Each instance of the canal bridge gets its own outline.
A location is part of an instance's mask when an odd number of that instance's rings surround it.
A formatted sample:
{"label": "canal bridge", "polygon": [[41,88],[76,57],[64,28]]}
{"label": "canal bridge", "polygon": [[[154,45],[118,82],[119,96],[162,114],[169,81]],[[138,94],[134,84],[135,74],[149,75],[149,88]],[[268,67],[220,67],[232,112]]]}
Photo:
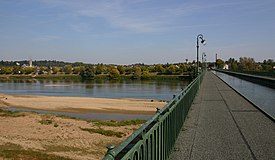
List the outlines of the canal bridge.
{"label": "canal bridge", "polygon": [[211,72],[207,71],[201,74],[176,96],[162,109],[157,109],[156,114],[118,146],[109,145],[104,160],[124,159],[125,160],[147,160],[152,159],[163,160],[168,159],[172,160],[193,159],[255,159],[274,159],[275,155],[275,132],[274,117],[269,117],[258,108],[235,91],[223,81]]}

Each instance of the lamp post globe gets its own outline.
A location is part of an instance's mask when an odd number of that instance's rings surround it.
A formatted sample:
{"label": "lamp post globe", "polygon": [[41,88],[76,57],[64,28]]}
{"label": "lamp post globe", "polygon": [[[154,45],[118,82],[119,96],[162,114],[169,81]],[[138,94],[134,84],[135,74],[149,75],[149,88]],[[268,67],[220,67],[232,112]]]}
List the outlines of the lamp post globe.
{"label": "lamp post globe", "polygon": [[197,47],[196,45],[197,49],[197,66],[196,73],[197,71],[196,75],[198,76],[199,72],[199,39],[201,44],[202,43],[204,45],[206,45],[206,40],[204,39],[202,34],[198,34],[200,35],[197,35]]}

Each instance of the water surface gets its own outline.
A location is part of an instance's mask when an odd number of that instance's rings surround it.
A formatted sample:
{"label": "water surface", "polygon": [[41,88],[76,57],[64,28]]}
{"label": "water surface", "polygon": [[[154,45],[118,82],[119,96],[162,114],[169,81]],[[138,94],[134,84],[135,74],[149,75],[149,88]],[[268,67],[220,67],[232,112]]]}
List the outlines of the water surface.
{"label": "water surface", "polygon": [[275,89],[270,88],[254,83],[235,77],[224,73],[214,71],[215,74],[222,79],[232,87],[243,95],[256,105],[261,109],[272,117],[275,118]]}
{"label": "water surface", "polygon": [[10,94],[29,95],[34,95],[57,96],[67,96],[86,97],[109,98],[134,98],[149,99],[170,100],[173,94],[179,93],[181,89],[188,85],[189,81],[140,81],[136,80],[114,81],[95,81],[89,82],[67,81],[38,80],[23,80],[19,81],[4,81],[0,82],[0,93]]}
{"label": "water surface", "polygon": [[[94,81],[90,82],[70,81],[37,80],[13,80],[9,81],[0,81],[0,93],[10,94],[25,95],[34,95],[57,96],[67,96],[86,97],[109,98],[134,98],[149,99],[168,100],[172,100],[172,95],[180,92],[181,88],[185,88],[189,82],[187,81],[144,81],[134,80],[112,81]],[[10,108],[7,110],[15,111],[17,110],[31,112],[35,112],[49,114],[65,115],[67,116],[91,120],[120,120],[143,119],[149,119],[153,115],[133,114],[123,114],[101,113],[80,113],[58,112],[49,111],[33,110],[17,108]]]}

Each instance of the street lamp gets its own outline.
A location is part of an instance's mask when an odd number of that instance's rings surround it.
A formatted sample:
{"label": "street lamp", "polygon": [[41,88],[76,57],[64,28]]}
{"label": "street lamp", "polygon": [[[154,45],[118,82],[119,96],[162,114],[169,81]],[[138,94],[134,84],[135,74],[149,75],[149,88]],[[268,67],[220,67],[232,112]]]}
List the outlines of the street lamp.
{"label": "street lamp", "polygon": [[200,42],[204,45],[206,44],[205,38],[204,40],[202,33],[201,35],[200,33],[197,37],[197,75],[198,77],[199,69],[199,40],[200,38]]}
{"label": "street lamp", "polygon": [[202,67],[203,69],[203,64],[205,60],[204,57],[206,57],[206,55],[204,51],[202,54]]}

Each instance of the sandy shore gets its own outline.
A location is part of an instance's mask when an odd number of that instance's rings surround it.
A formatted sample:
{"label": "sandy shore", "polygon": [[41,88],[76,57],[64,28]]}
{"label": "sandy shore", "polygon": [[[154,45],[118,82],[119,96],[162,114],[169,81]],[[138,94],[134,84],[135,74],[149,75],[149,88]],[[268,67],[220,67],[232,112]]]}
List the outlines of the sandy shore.
{"label": "sandy shore", "polygon": [[43,96],[32,96],[12,95],[0,94],[0,108],[22,108],[40,110],[69,112],[80,113],[94,112],[97,113],[110,113],[145,114],[152,114],[156,112],[156,108],[162,108],[167,102],[161,102],[156,100],[134,99],[123,99],[101,98],[97,98],[75,97],[65,97]]}
{"label": "sandy shore", "polygon": [[[138,128],[142,125],[140,124],[136,125],[116,126],[110,126],[98,125],[97,122],[91,121],[78,120],[52,115],[37,114],[35,113],[16,112],[12,113],[10,112],[0,111],[0,160],[8,158],[13,159],[20,159],[24,160],[31,159],[39,159],[51,156],[49,159],[62,159],[85,160],[97,160],[102,158],[106,152],[106,146],[109,144],[117,144],[124,140]],[[148,114],[152,114],[155,113],[156,107],[161,108],[167,103],[165,102],[137,99],[120,99],[98,98],[70,97],[32,96],[25,96],[0,94],[0,108],[22,108],[39,110],[60,111],[83,113],[87,112],[106,113]],[[83,130],[83,128],[118,132],[122,133],[122,137],[108,136],[92,131]]]}
{"label": "sandy shore", "polygon": [[[109,144],[114,144],[116,145],[127,138],[135,130],[141,126],[139,125],[132,125],[116,127],[104,126],[97,126],[95,122],[88,122],[81,120],[76,120],[67,118],[57,117],[53,115],[48,115],[29,113],[18,113],[21,115],[14,115],[10,116],[0,113],[0,160],[12,159],[23,160],[57,159],[76,160],[97,160],[102,159],[107,150],[106,147]],[[121,132],[123,133],[122,137],[111,136],[107,136],[97,133],[91,133],[80,128],[98,129],[109,130],[116,132]],[[46,121],[50,121],[50,124],[42,123]]]}

